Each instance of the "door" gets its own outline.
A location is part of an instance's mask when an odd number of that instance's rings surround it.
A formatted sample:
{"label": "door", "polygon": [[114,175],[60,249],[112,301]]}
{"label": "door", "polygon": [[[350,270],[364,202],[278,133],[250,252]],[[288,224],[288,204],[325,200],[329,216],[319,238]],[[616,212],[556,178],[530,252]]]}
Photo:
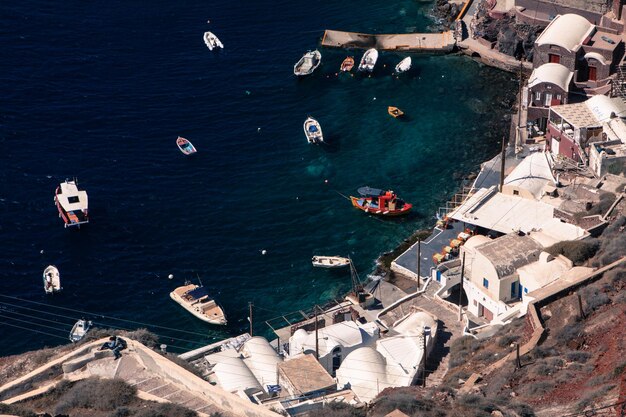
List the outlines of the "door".
{"label": "door", "polygon": [[560,63],[560,56],[555,54],[549,54],[549,62],[552,63]]}
{"label": "door", "polygon": [[484,312],[484,316],[487,321],[491,322],[493,319],[493,314],[489,309],[485,308],[483,308]]}
{"label": "door", "polygon": [[552,93],[546,93],[545,96],[544,106],[548,107],[549,106],[551,105],[552,99]]}
{"label": "door", "polygon": [[592,81],[596,81],[597,77],[597,68],[595,67],[589,67],[589,73],[588,80]]}

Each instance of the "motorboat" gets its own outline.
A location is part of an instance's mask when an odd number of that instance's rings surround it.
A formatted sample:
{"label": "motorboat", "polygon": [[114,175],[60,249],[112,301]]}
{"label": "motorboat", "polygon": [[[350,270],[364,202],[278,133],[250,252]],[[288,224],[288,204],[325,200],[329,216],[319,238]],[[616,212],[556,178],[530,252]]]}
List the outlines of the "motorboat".
{"label": "motorboat", "polygon": [[408,71],[411,67],[411,57],[406,57],[397,64],[395,68],[395,72],[398,74]]}
{"label": "motorboat", "polygon": [[54,200],[59,213],[59,217],[64,221],[65,227],[78,226],[89,223],[88,202],[88,196],[86,191],[78,189],[76,180],[66,180],[56,188]]}
{"label": "motorboat", "polygon": [[193,144],[188,140],[185,138],[179,136],[176,141],[176,143],[181,152],[186,155],[192,155],[196,153],[197,151]]}
{"label": "motorboat", "polygon": [[321,63],[321,53],[317,50],[309,51],[303,55],[303,56],[294,66],[294,74],[297,76],[303,76],[311,74]]}
{"label": "motorboat", "polygon": [[219,49],[223,49],[224,45],[222,43],[216,35],[209,31],[205,32],[203,38],[206,45],[211,51],[215,48]]}
{"label": "motorboat", "polygon": [[361,60],[358,69],[360,71],[372,72],[377,61],[379,53],[376,49],[373,48],[366,51]]}
{"label": "motorboat", "polygon": [[398,108],[393,106],[389,106],[388,109],[388,113],[395,118],[396,118],[400,117],[404,115],[404,112]]}
{"label": "motorboat", "polygon": [[328,268],[332,269],[345,267],[350,265],[351,261],[349,258],[342,257],[338,256],[314,256],[312,259],[312,265],[315,267]]}
{"label": "motorboat", "polygon": [[321,127],[318,121],[313,118],[314,117],[309,116],[305,121],[303,126],[306,137],[308,142],[312,144],[316,144],[323,143],[323,135]]}
{"label": "motorboat", "polygon": [[384,190],[367,187],[362,187],[357,190],[361,197],[350,197],[353,206],[367,213],[387,217],[404,215],[409,213],[413,205],[402,200],[391,190],[384,191]]}
{"label": "motorboat", "polygon": [[92,322],[84,319],[79,319],[73,326],[70,332],[69,339],[72,343],[76,343],[83,339],[92,326]]}
{"label": "motorboat", "polygon": [[353,69],[355,62],[353,57],[349,56],[344,59],[341,65],[340,70],[342,72],[349,72]]}
{"label": "motorboat", "polygon": [[210,324],[223,325],[228,324],[223,310],[214,299],[210,297],[206,288],[201,285],[188,283],[177,288],[170,293],[170,297],[179,304],[186,310],[197,318]]}
{"label": "motorboat", "polygon": [[43,273],[43,279],[44,289],[47,294],[51,294],[57,292],[61,290],[60,275],[59,271],[54,265],[50,265],[46,267]]}

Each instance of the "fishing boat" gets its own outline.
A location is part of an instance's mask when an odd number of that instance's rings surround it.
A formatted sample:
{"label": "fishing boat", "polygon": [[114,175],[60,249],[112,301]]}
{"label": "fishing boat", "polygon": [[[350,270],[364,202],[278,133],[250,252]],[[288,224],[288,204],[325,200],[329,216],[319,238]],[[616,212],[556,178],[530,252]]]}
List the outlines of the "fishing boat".
{"label": "fishing boat", "polygon": [[176,143],[181,152],[186,155],[192,155],[196,153],[197,151],[193,144],[188,140],[185,138],[179,136],[176,141]]}
{"label": "fishing boat", "polygon": [[71,330],[69,335],[69,339],[72,343],[76,343],[80,341],[85,336],[92,326],[92,322],[84,319],[79,319],[74,325]]}
{"label": "fishing boat", "polygon": [[323,135],[321,127],[318,121],[313,118],[314,117],[309,116],[305,121],[303,126],[304,132],[306,136],[308,142],[312,144],[316,144],[323,143]]}
{"label": "fishing boat", "polygon": [[345,267],[350,265],[351,261],[349,258],[342,257],[338,256],[314,256],[312,259],[312,265],[315,267],[328,268],[332,269]]}
{"label": "fishing boat", "polygon": [[355,62],[353,57],[349,56],[344,59],[341,65],[340,70],[340,71],[345,72],[349,72],[353,69]]}
{"label": "fishing boat", "polygon": [[321,53],[317,50],[309,51],[303,55],[303,56],[294,66],[294,74],[297,76],[303,76],[311,74],[321,63]]}
{"label": "fishing boat", "polygon": [[213,298],[210,297],[206,288],[201,285],[197,285],[190,283],[186,283],[185,285],[177,288],[169,294],[172,299],[197,318],[211,324],[222,325],[227,325],[226,317],[222,309]]}
{"label": "fishing boat", "polygon": [[76,180],[66,180],[56,188],[54,200],[59,213],[59,217],[64,221],[65,227],[78,226],[89,223],[88,202],[88,196],[86,191],[78,189]]}
{"label": "fishing boat", "polygon": [[377,61],[378,57],[378,51],[373,48],[366,51],[361,60],[358,69],[360,71],[372,72]]}
{"label": "fishing boat", "polygon": [[219,49],[223,49],[224,45],[222,43],[216,35],[209,31],[205,32],[203,38],[206,45],[211,51],[215,48]]}
{"label": "fishing boat", "polygon": [[43,279],[44,289],[47,294],[51,294],[57,292],[61,290],[60,275],[59,271],[54,265],[50,265],[46,267],[43,273]]}
{"label": "fishing boat", "polygon": [[393,106],[389,106],[388,109],[388,113],[395,118],[396,118],[400,117],[404,115],[404,112],[398,108]]}
{"label": "fishing boat", "polygon": [[402,200],[391,190],[385,191],[378,189],[367,187],[362,187],[357,190],[361,197],[350,197],[353,206],[367,213],[388,217],[393,216],[406,215],[412,208],[412,204],[406,202]]}
{"label": "fishing boat", "polygon": [[411,57],[406,57],[397,64],[395,68],[395,72],[398,74],[408,71],[411,67]]}

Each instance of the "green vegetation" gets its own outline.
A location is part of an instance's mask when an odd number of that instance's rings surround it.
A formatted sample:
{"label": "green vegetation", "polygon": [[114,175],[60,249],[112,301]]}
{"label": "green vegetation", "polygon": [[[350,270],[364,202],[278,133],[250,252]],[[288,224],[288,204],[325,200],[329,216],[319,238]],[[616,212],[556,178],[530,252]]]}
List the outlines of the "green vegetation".
{"label": "green vegetation", "polygon": [[554,256],[563,255],[572,261],[576,265],[581,265],[586,261],[595,255],[600,247],[600,242],[596,239],[586,239],[584,240],[559,242],[547,248],[546,251],[547,252]]}

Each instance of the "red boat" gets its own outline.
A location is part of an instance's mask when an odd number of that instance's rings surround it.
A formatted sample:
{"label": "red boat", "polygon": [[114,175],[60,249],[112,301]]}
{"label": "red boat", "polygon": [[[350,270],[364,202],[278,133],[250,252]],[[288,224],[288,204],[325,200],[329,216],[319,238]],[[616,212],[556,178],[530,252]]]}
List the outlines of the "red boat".
{"label": "red boat", "polygon": [[368,187],[362,187],[357,190],[362,197],[350,197],[353,206],[368,213],[383,216],[397,216],[409,213],[413,205],[402,200],[392,191],[385,191]]}

